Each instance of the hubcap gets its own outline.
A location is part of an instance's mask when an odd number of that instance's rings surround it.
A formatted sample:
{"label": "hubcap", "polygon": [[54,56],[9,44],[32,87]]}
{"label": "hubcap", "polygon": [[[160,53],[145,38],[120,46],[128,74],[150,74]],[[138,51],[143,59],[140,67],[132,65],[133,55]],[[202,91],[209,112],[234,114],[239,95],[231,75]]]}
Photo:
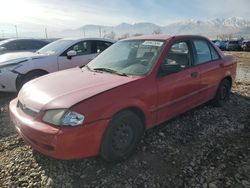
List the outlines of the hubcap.
{"label": "hubcap", "polygon": [[226,86],[224,86],[226,85],[222,86],[220,94],[220,98],[221,100],[225,100],[226,99],[228,94],[228,90]]}
{"label": "hubcap", "polygon": [[112,139],[112,144],[113,148],[117,151],[122,151],[126,150],[129,145],[131,144],[133,137],[133,132],[131,128],[127,123],[123,123],[115,129],[114,135]]}

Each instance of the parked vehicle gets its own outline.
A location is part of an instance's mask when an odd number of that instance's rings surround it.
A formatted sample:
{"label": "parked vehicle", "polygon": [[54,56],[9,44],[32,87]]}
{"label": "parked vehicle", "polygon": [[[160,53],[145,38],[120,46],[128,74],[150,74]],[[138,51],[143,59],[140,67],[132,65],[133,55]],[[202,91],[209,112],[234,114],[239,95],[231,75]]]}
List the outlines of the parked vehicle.
{"label": "parked vehicle", "polygon": [[108,47],[113,44],[113,41],[104,39],[92,38],[76,39],[70,38],[72,39],[64,39],[58,40],[47,45],[42,48],[36,52],[9,53],[0,56],[0,91],[13,92],[18,90],[27,82],[33,79],[52,72],[85,65],[91,60],[100,52],[104,50]]}
{"label": "parked vehicle", "polygon": [[32,39],[5,39],[7,40],[0,41],[0,55],[3,54],[11,52],[18,52],[29,51],[34,52],[39,49],[43,47],[49,43],[50,42],[40,40]]}
{"label": "parked vehicle", "polygon": [[214,44],[220,40],[211,40]]}
{"label": "parked vehicle", "polygon": [[244,41],[241,47],[242,47],[243,51],[250,51],[250,41]]}
{"label": "parked vehicle", "polygon": [[236,63],[233,57],[216,50],[215,46],[206,38],[199,36],[180,36],[152,35],[130,38],[117,42],[97,57],[86,66],[82,68],[76,68],[47,75],[29,82],[20,91],[18,97],[10,102],[10,112],[17,131],[22,138],[37,151],[58,159],[74,159],[92,156],[100,154],[105,160],[115,162],[125,159],[133,153],[145,129],[151,128],[184,112],[199,105],[212,100],[214,105],[221,106],[229,99],[231,86],[235,79],[236,71]]}
{"label": "parked vehicle", "polygon": [[0,41],[6,40],[8,38],[0,38]]}
{"label": "parked vehicle", "polygon": [[231,51],[241,51],[241,46],[239,41],[237,40],[230,40],[232,41],[228,41],[226,45],[226,50]]}
{"label": "parked vehicle", "polygon": [[215,45],[222,50],[226,50],[227,41],[224,41],[223,40],[215,42]]}

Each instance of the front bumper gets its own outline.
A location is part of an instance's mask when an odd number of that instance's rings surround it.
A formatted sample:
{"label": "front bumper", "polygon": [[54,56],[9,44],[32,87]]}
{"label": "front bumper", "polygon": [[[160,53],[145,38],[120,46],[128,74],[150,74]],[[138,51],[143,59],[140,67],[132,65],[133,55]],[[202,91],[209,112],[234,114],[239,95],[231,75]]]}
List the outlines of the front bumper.
{"label": "front bumper", "polygon": [[18,74],[12,72],[7,70],[6,70],[2,72],[0,72],[0,91],[5,92],[16,92],[16,81]]}
{"label": "front bumper", "polygon": [[87,124],[82,126],[74,127],[69,127],[61,128],[52,126],[45,123],[34,120],[33,118],[23,113],[17,106],[17,99],[10,102],[10,112],[11,118],[15,125],[17,131],[19,135],[23,138],[26,143],[39,152],[54,158],[64,160],[78,159],[93,156],[98,155],[103,134],[108,124],[109,120],[100,120],[94,123]]}

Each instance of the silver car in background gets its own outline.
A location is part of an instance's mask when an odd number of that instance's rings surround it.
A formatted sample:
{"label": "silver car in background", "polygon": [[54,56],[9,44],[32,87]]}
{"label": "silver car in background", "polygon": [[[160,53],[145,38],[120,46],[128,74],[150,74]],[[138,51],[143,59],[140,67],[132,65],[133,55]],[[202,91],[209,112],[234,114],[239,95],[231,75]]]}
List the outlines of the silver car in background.
{"label": "silver car in background", "polygon": [[3,54],[13,52],[20,52],[29,51],[34,52],[48,44],[49,42],[41,40],[33,39],[8,39],[0,41],[0,55]]}
{"label": "silver car in background", "polygon": [[79,66],[84,66],[96,56],[114,43],[114,41],[106,39],[100,38],[64,38],[51,43],[45,46],[36,52],[25,52],[11,53],[0,55],[0,91],[7,92],[14,92],[20,90],[23,85],[27,82],[33,79],[44,75],[50,73],[71,68]]}

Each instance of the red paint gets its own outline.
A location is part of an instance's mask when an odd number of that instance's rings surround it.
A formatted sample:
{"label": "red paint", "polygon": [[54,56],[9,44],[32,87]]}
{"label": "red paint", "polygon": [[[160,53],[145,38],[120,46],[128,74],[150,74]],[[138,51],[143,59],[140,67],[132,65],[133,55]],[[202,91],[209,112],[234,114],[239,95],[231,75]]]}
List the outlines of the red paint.
{"label": "red paint", "polygon": [[[210,100],[214,97],[216,91],[220,81],[226,77],[230,77],[234,82],[236,71],[236,63],[232,56],[224,56],[210,41],[203,37],[195,36],[177,36],[173,37],[162,35],[154,35],[150,36],[143,36],[130,39],[131,40],[145,39],[148,40],[162,40],[166,41],[164,48],[151,72],[147,75],[142,77],[124,77],[116,75],[104,73],[95,73],[87,71],[84,72],[80,69],[73,69],[52,74],[37,79],[24,86],[17,98],[10,103],[10,108],[11,116],[21,137],[36,150],[55,158],[60,159],[74,159],[98,155],[103,134],[110,120],[118,112],[127,108],[135,108],[143,113],[145,117],[145,127],[150,128],[175,116]],[[213,46],[214,46],[220,55],[220,59],[215,61],[193,66],[163,77],[159,77],[157,73],[160,65],[173,43],[182,40],[190,40],[194,38],[200,38],[206,40]],[[81,126],[61,128],[44,123],[42,120],[43,115],[46,110],[57,108],[68,108],[73,111],[84,114],[86,119]],[[40,111],[34,119],[21,111],[17,106],[17,100]],[[191,76],[195,73],[196,77]]]}

